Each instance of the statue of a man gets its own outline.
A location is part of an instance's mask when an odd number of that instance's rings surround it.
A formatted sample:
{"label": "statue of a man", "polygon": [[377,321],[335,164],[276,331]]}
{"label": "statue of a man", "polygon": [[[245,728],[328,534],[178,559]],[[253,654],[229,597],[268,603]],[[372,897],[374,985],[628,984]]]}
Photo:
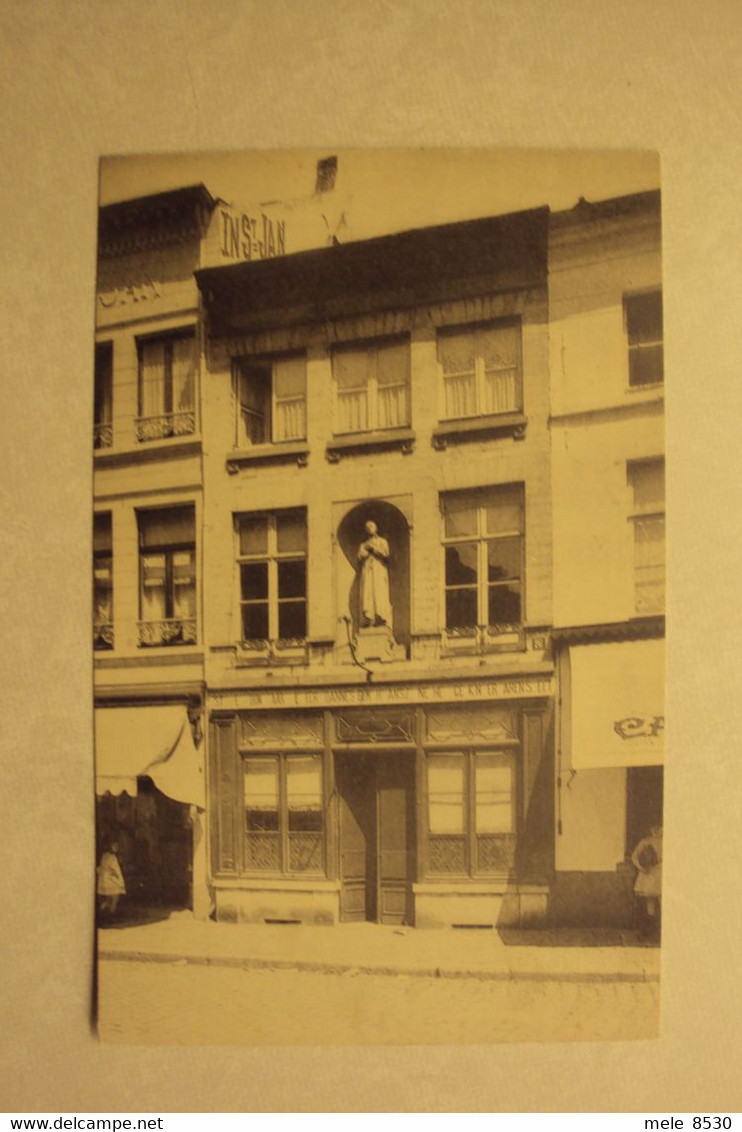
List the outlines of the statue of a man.
{"label": "statue of a man", "polygon": [[386,625],[392,631],[392,612],[390,599],[388,565],[390,555],[389,544],[379,533],[375,522],[369,521],[364,525],[367,537],[359,548],[358,557],[361,572],[360,585],[360,600],[363,625],[368,626]]}

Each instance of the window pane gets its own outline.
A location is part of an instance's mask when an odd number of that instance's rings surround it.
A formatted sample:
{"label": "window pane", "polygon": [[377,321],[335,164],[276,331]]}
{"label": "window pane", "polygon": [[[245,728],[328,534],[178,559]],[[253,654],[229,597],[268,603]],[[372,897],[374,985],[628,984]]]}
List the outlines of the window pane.
{"label": "window pane", "polygon": [[294,601],[280,602],[278,609],[278,627],[279,637],[284,640],[291,639],[304,639],[306,635],[306,601]]}
{"label": "window pane", "polygon": [[279,829],[278,803],[279,799],[279,775],[278,756],[257,759],[246,759],[244,766],[244,794],[246,817],[246,827],[248,831],[273,831]]}
{"label": "window pane", "polygon": [[663,459],[649,462],[634,464],[629,467],[628,476],[633,492],[633,508],[636,513],[649,513],[664,512],[665,504],[665,468]]}
{"label": "window pane", "polygon": [[241,438],[252,444],[267,443],[270,439],[271,383],[271,368],[249,367],[241,372],[239,382],[240,417],[241,421]]}
{"label": "window pane", "polygon": [[195,403],[196,347],[196,341],[194,336],[172,339],[172,403],[173,411],[180,412],[193,410]]}
{"label": "window pane", "polygon": [[444,375],[474,373],[475,365],[475,346],[474,333],[470,331],[457,332],[441,332],[438,336],[438,358],[443,370]]}
{"label": "window pane", "polygon": [[478,545],[474,543],[463,543],[445,547],[445,578],[447,586],[460,585],[476,585],[478,576]]}
{"label": "window pane", "polygon": [[96,623],[103,623],[112,621],[112,560],[110,556],[96,555],[94,562],[94,619]]}
{"label": "window pane", "polygon": [[662,326],[663,321],[662,300],[662,293],[659,291],[647,294],[630,296],[625,299],[626,318],[629,344],[634,345],[640,343],[661,342],[663,337]]}
{"label": "window pane", "polygon": [[380,388],[392,385],[406,385],[409,381],[409,347],[406,341],[378,347],[377,355],[377,381]]}
{"label": "window pane", "polygon": [[306,363],[304,356],[278,359],[274,364],[273,370],[274,380],[274,390],[276,398],[304,396],[306,385]]}
{"label": "window pane", "polygon": [[240,567],[241,581],[241,591],[243,600],[268,600],[268,562],[262,562],[242,563]]}
{"label": "window pane", "polygon": [[290,832],[317,831],[322,829],[322,757],[318,755],[292,756],[286,759],[286,782],[288,813],[288,827]]}
{"label": "window pane", "polygon": [[161,415],[166,412],[165,395],[165,345],[163,341],[159,340],[140,343],[140,391],[141,415],[145,417]]}
{"label": "window pane", "polygon": [[193,542],[195,538],[195,512],[193,506],[141,512],[138,517],[140,536],[140,545],[144,547],[164,547]]}
{"label": "window pane", "polygon": [[372,362],[369,353],[366,349],[354,350],[337,350],[332,353],[332,365],[333,377],[339,392],[367,387]]}
{"label": "window pane", "polygon": [[457,375],[444,377],[445,409],[445,417],[451,419],[473,416],[477,414],[476,385],[474,373],[467,375]]}
{"label": "window pane", "polygon": [[173,601],[173,616],[177,618],[184,618],[191,619],[195,617],[195,557],[193,551],[172,552]]}
{"label": "window pane", "polygon": [[635,347],[631,348],[629,354],[629,382],[631,386],[639,386],[663,383],[664,378],[663,353],[663,345],[658,345]]}
{"label": "window pane", "polygon": [[465,832],[464,759],[462,755],[431,755],[427,758],[429,813],[429,829],[431,834],[456,834]]}
{"label": "window pane", "polygon": [[502,538],[488,542],[487,546],[488,566],[488,582],[494,582],[509,579],[519,579],[521,571],[521,540],[519,536],[514,538]]}
{"label": "window pane", "polygon": [[166,618],[166,556],[162,554],[149,554],[142,557],[142,619],[147,620],[161,620]]}
{"label": "window pane", "polygon": [[112,543],[112,523],[110,514],[98,514],[94,516],[93,547],[94,551],[107,551],[111,549]]}
{"label": "window pane", "polygon": [[356,390],[337,391],[337,430],[342,433],[347,433],[367,430],[369,428],[368,397],[367,387]]}
{"label": "window pane", "polygon": [[513,787],[513,775],[512,766],[501,755],[487,754],[476,754],[475,759],[475,828],[477,833],[490,833],[511,832],[513,827],[512,799]]}
{"label": "window pane", "polygon": [[456,537],[468,535],[476,535],[478,531],[478,508],[475,500],[469,495],[459,497],[449,496],[444,499],[445,531],[446,537]]}
{"label": "window pane", "polygon": [[478,601],[476,589],[458,589],[446,591],[446,628],[450,630],[459,629],[474,629],[478,623]]}
{"label": "window pane", "polygon": [[257,870],[276,872],[280,871],[280,836],[276,833],[259,832],[246,835],[246,866],[248,870]]}
{"label": "window pane", "polygon": [[523,501],[522,488],[518,486],[500,488],[495,492],[490,494],[486,506],[486,527],[487,533],[492,534],[508,532],[523,532]]}
{"label": "window pane", "polygon": [[240,554],[246,556],[258,555],[267,553],[267,543],[268,521],[267,516],[256,516],[245,518],[240,521],[239,531],[240,537]]}
{"label": "window pane", "polygon": [[95,346],[94,395],[94,424],[110,424],[112,413],[112,372],[113,350],[112,343],[102,343]]}
{"label": "window pane", "polygon": [[306,435],[306,411],[305,400],[292,400],[276,401],[273,428],[273,441],[278,442],[304,439]]}
{"label": "window pane", "polygon": [[307,541],[306,522],[304,511],[291,511],[278,514],[276,518],[277,542],[277,549],[279,553],[299,551],[306,550]]}
{"label": "window pane", "polygon": [[488,625],[521,624],[521,607],[520,586],[516,584],[490,586],[488,594]]}
{"label": "window pane", "polygon": [[322,870],[322,832],[289,832],[289,870],[293,872],[302,872],[307,871],[318,872]]}
{"label": "window pane", "polygon": [[377,425],[380,429],[395,428],[408,424],[410,419],[409,404],[409,391],[407,385],[397,385],[379,388],[377,392],[377,412],[378,416]]}
{"label": "window pane", "polygon": [[306,559],[278,561],[278,599],[306,597]]}
{"label": "window pane", "polygon": [[247,641],[254,640],[263,641],[269,639],[269,613],[267,603],[257,603],[242,606],[243,640]]}
{"label": "window pane", "polygon": [[514,369],[518,363],[518,352],[520,336],[520,327],[516,325],[503,325],[483,328],[477,332],[477,347],[482,358],[485,371],[500,369]]}

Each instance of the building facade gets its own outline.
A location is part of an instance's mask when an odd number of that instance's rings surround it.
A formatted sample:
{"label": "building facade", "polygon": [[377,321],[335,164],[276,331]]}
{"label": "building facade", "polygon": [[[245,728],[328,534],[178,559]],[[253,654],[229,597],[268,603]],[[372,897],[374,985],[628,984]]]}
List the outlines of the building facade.
{"label": "building facade", "polygon": [[[197,186],[101,210],[95,413],[94,645],[100,830],[128,835],[131,872],[145,889],[158,870],[175,878],[162,898],[224,921],[335,923],[360,920],[425,927],[629,922],[633,874],[625,862],[632,838],[661,813],[662,637],[661,471],[662,436],[659,196],[649,193],[554,214],[546,208],[347,243],[318,238],[316,193],[302,226],[300,211],[254,221]],[[609,718],[610,743],[594,732]]]}

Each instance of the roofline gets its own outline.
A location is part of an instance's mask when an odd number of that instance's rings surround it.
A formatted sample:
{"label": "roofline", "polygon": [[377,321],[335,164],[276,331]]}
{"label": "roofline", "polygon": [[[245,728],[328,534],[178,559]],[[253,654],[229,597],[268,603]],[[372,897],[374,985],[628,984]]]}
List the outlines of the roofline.
{"label": "roofline", "polygon": [[551,227],[556,229],[571,227],[592,221],[619,218],[633,213],[638,214],[644,212],[660,212],[661,204],[661,190],[658,188],[596,201],[587,201],[583,196],[569,209],[551,212]]}

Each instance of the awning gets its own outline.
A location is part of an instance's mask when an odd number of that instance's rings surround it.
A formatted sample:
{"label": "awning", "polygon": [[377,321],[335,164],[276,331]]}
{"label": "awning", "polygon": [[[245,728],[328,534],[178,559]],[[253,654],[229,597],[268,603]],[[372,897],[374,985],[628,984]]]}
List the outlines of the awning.
{"label": "awning", "polygon": [[571,718],[571,764],[574,769],[658,765],[663,763],[664,705],[664,657],[665,643],[663,639],[650,639],[569,647],[571,702],[568,709]]}
{"label": "awning", "polygon": [[98,794],[126,792],[133,795],[137,793],[136,778],[141,775],[148,775],[160,791],[172,799],[205,808],[205,789],[202,759],[194,744],[185,705],[168,706],[115,707],[95,709],[95,724],[96,790]]}

